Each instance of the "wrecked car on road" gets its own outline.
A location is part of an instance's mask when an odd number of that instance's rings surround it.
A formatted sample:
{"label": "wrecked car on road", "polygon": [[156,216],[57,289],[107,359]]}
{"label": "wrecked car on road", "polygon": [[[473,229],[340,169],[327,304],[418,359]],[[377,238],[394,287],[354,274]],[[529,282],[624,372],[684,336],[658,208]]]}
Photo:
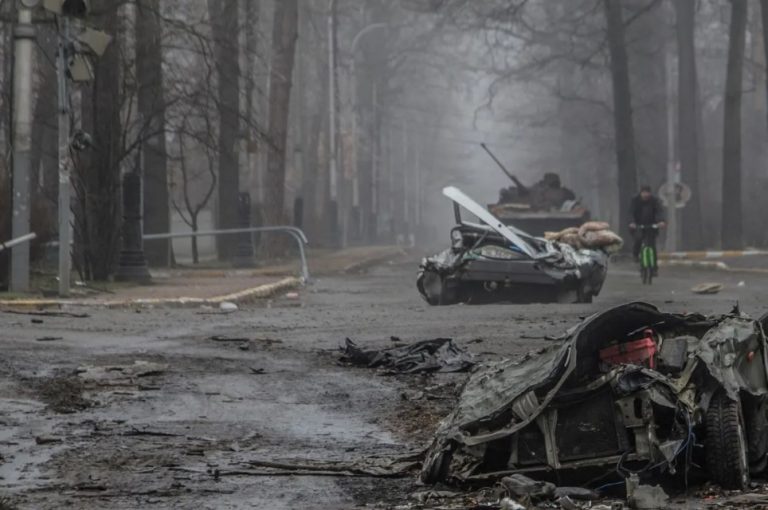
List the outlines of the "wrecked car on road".
{"label": "wrecked car on road", "polygon": [[427,484],[439,481],[472,482],[518,473],[547,478],[598,472],[599,478],[667,473],[686,473],[694,466],[703,466],[711,479],[726,488],[746,489],[751,475],[765,470],[768,456],[768,361],[765,331],[768,315],[756,321],[737,311],[717,317],[664,313],[646,303],[629,303],[589,317],[567,335],[561,345],[553,345],[518,361],[505,360],[474,373],[466,384],[456,409],[442,422],[427,453],[421,477]]}
{"label": "wrecked car on road", "polygon": [[[451,231],[451,247],[438,254],[422,260],[417,277],[417,289],[430,305],[448,305],[462,302],[473,303],[508,301],[543,302],[551,301],[566,302],[589,302],[600,293],[607,272],[608,254],[600,249],[576,249],[569,245],[531,236],[510,225],[506,225],[455,187],[446,187],[442,193],[454,202],[456,225]],[[474,223],[461,218],[462,208],[478,218],[483,223]]]}

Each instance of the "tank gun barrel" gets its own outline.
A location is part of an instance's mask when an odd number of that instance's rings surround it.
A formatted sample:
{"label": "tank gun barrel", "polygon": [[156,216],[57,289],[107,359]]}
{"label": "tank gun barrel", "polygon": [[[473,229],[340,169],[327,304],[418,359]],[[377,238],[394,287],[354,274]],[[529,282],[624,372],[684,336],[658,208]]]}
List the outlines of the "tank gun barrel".
{"label": "tank gun barrel", "polygon": [[485,143],[480,143],[481,146],[488,154],[504,173],[512,180],[515,185],[519,189],[521,193],[528,193],[528,188],[519,181],[519,179],[511,173],[508,170],[495,155],[488,147]]}

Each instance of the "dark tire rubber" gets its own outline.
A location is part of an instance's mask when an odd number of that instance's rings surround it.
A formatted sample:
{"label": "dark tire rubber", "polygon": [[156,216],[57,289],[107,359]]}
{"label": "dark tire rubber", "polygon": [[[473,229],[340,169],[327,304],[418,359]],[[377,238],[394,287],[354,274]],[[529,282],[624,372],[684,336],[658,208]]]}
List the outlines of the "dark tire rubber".
{"label": "dark tire rubber", "polygon": [[580,284],[577,295],[577,302],[585,304],[592,304],[594,295],[591,292],[587,290],[585,284]]}
{"label": "dark tire rubber", "polygon": [[740,403],[736,401],[731,400],[723,390],[719,390],[712,398],[706,414],[706,462],[708,471],[712,479],[726,489],[742,490],[748,488],[750,480],[746,439],[744,421]]}
{"label": "dark tire rubber", "polygon": [[765,396],[745,404],[742,409],[745,425],[750,472],[753,476],[764,472],[768,466],[768,400]]}

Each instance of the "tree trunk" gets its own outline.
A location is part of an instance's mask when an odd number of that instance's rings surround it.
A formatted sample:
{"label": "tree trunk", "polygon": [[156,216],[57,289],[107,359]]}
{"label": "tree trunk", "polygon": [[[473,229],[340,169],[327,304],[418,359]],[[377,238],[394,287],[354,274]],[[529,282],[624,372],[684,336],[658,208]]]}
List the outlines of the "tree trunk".
{"label": "tree trunk", "polygon": [[[218,141],[219,160],[218,197],[218,229],[232,229],[238,227],[239,162],[237,149],[240,138],[240,111],[239,82],[240,78],[238,34],[238,0],[208,0],[208,9],[213,33],[218,87],[219,136]],[[236,236],[217,236],[218,255],[221,260],[231,259],[236,253],[237,241]]]}
{"label": "tree trunk", "polygon": [[702,249],[702,231],[703,221],[701,211],[701,197],[699,185],[699,134],[698,130],[699,100],[699,91],[694,40],[695,16],[695,0],[679,0],[674,3],[676,15],[678,55],[678,139],[682,181],[692,189],[692,199],[682,211],[682,241],[684,249]]}
{"label": "tree trunk", "polygon": [[[143,136],[143,232],[149,234],[170,232],[170,214],[165,135],[165,108],[163,88],[162,53],[162,30],[160,12],[160,0],[137,0],[135,29],[137,84],[138,90],[138,109],[144,130]],[[145,243],[144,251],[149,265],[165,266],[169,264],[170,240],[155,240]]]}
{"label": "tree trunk", "polygon": [[76,195],[76,222],[75,229],[76,261],[85,278],[105,281],[113,272],[117,259],[121,229],[120,164],[122,153],[122,125],[120,115],[121,96],[120,71],[121,39],[117,0],[101,0],[93,3],[93,12],[99,13],[93,22],[99,28],[115,36],[104,54],[94,63],[95,79],[84,88],[82,104],[84,129],[93,135],[94,147],[78,156],[74,174],[74,187]]}
{"label": "tree trunk", "polygon": [[[764,57],[764,61],[768,66],[768,0],[761,0],[761,18],[763,35]],[[766,88],[765,92],[766,96],[766,104],[768,104],[768,76],[764,81]],[[766,126],[768,127],[768,123]]]}
{"label": "tree trunk", "polygon": [[[193,264],[197,265],[199,263],[198,236],[192,236],[191,241],[191,249]],[[196,213],[191,216],[191,228],[193,232],[198,232],[198,221]]]}
{"label": "tree trunk", "polygon": [[667,86],[666,43],[669,33],[665,17],[667,13],[662,1],[654,3],[647,0],[623,0],[624,6],[629,8],[629,12],[634,13],[645,11],[634,19],[626,28],[625,40],[631,42],[626,45],[628,53],[628,65],[633,92],[632,96],[635,139],[637,172],[639,184],[646,184],[657,190],[667,178],[668,154],[670,150],[668,136],[668,103],[666,90]]}
{"label": "tree trunk", "polygon": [[621,0],[604,0],[610,57],[610,65],[612,81],[614,112],[615,143],[618,171],[618,196],[620,231],[627,235],[628,226],[631,221],[629,214],[629,207],[631,199],[637,189],[637,177],[634,132],[632,116],[631,95]]}
{"label": "tree trunk", "polygon": [[741,171],[742,162],[741,145],[741,102],[747,16],[747,0],[731,0],[731,14],[724,108],[724,125],[722,195],[722,249],[737,249],[743,246]]}
{"label": "tree trunk", "polygon": [[297,0],[282,0],[277,2],[273,28],[273,46],[269,89],[270,97],[268,141],[269,144],[267,170],[265,178],[265,203],[264,216],[267,225],[274,225],[282,223],[284,219],[286,149],[292,80],[296,42],[298,34],[298,11]]}

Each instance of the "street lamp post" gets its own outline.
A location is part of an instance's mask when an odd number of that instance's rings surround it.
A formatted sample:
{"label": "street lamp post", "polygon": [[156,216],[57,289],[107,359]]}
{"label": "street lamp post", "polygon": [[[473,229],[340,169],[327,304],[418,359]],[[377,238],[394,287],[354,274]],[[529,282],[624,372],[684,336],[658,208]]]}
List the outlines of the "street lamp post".
{"label": "street lamp post", "polygon": [[339,216],[338,211],[337,182],[338,178],[337,173],[337,145],[336,140],[337,136],[336,113],[336,80],[335,69],[336,65],[335,24],[335,10],[336,0],[329,0],[328,29],[328,35],[329,57],[328,61],[329,89],[329,153],[330,158],[329,165],[329,185],[331,232],[334,244],[338,239],[338,226]]}
{"label": "street lamp post", "polygon": [[[35,29],[32,23],[32,9],[37,5],[37,0],[26,0],[21,2],[18,11],[18,22],[14,30],[15,49],[14,74],[13,178],[12,221],[12,238],[26,236],[30,230],[30,211],[31,207],[30,194],[32,116],[32,78],[34,63],[34,49]],[[12,291],[25,292],[29,290],[29,256],[30,252],[29,243],[22,243],[12,248],[11,263],[10,287]]]}
{"label": "street lamp post", "polygon": [[[379,22],[370,24],[360,30],[355,36],[352,41],[351,48],[351,71],[353,102],[353,113],[352,136],[354,155],[354,166],[352,198],[352,203],[353,207],[360,211],[360,218],[359,225],[364,225],[365,223],[362,219],[366,213],[361,212],[366,208],[360,206],[360,174],[358,154],[359,153],[358,134],[359,116],[360,112],[358,90],[356,61],[358,43],[368,34],[378,29],[387,27],[387,23]],[[372,190],[372,194],[375,198],[375,182],[376,176],[372,174],[371,184]],[[366,205],[373,212],[374,203]],[[375,103],[377,91],[374,87],[374,101]],[[377,158],[374,152],[373,159]]]}

